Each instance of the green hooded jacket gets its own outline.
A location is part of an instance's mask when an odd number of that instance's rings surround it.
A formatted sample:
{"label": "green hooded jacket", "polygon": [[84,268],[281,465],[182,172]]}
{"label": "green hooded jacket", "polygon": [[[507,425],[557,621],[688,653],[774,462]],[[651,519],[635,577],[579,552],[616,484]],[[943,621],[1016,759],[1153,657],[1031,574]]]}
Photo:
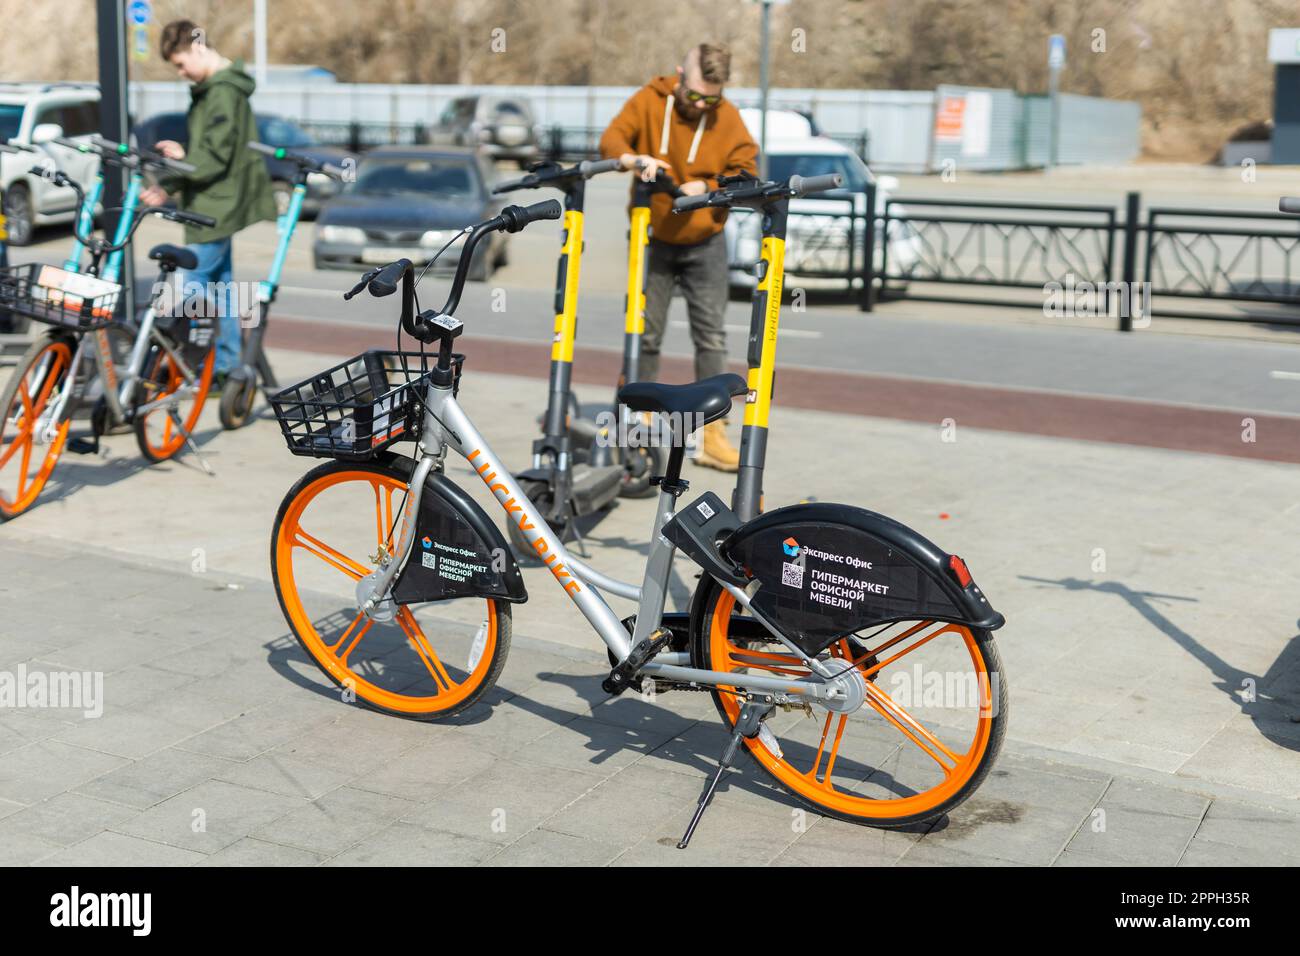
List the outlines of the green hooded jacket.
{"label": "green hooded jacket", "polygon": [[185,160],[196,168],[192,174],[171,174],[159,182],[169,193],[176,194],[180,209],[210,216],[218,220],[214,227],[185,226],[185,241],[190,244],[222,240],[256,221],[276,218],[277,210],[264,158],[246,147],[249,142],[259,139],[250,100],[256,81],[243,70],[243,62],[238,60],[191,87],[191,104],[187,114],[188,145]]}

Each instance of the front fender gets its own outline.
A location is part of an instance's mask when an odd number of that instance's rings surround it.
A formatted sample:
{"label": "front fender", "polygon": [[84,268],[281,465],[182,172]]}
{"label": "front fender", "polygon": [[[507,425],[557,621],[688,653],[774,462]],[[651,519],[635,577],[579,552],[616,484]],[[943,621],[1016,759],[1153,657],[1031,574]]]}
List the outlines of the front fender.
{"label": "front fender", "polygon": [[[411,555],[394,583],[393,593],[398,603],[416,603],[464,597],[497,598],[517,603],[527,601],[527,592],[519,566],[501,531],[472,497],[442,472],[431,472],[426,480]],[[390,453],[389,457],[406,463],[408,475],[415,464],[408,459]]]}
{"label": "front fender", "polygon": [[741,526],[723,543],[723,552],[761,583],[753,598],[754,606],[807,653],[814,653],[843,637],[866,628],[903,620],[941,620],[992,631],[1006,623],[969,575],[961,559],[944,551],[914,530],[885,516],[852,506],[828,503],[808,503],[777,509]]}

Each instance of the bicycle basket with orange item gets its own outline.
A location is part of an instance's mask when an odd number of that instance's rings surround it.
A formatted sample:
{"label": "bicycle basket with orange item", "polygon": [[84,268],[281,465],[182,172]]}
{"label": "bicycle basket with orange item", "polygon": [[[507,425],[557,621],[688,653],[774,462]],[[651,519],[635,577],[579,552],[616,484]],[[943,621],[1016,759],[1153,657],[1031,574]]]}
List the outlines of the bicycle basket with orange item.
{"label": "bicycle basket with orange item", "polygon": [[25,316],[36,321],[78,331],[86,331],[107,325],[113,320],[122,286],[95,276],[70,271],[48,264],[29,263],[0,269],[0,309]]}

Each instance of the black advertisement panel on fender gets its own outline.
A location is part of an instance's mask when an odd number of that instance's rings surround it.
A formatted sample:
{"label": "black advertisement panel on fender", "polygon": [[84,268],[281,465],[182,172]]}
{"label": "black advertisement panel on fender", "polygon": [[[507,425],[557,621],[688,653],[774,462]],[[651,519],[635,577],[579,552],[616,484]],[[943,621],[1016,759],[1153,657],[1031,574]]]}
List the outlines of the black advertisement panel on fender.
{"label": "black advertisement panel on fender", "polygon": [[939,585],[908,556],[858,528],[809,521],[808,523],[786,523],[757,533],[739,543],[730,554],[747,566],[762,585],[754,597],[754,606],[771,620],[806,653],[816,653],[847,634],[876,623],[907,618],[960,618],[959,610]]}
{"label": "black advertisement panel on fender", "polygon": [[457,510],[451,507],[436,494],[426,491],[421,502],[417,531],[411,555],[395,584],[394,595],[398,603],[415,603],[471,596],[509,596],[504,574],[514,566],[503,549],[493,549]]}

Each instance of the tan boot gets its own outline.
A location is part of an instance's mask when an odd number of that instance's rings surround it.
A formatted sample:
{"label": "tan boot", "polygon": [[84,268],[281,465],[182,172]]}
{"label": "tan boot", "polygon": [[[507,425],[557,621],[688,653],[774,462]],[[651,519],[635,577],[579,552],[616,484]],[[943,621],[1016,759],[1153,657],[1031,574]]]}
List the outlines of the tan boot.
{"label": "tan boot", "polygon": [[700,453],[695,459],[697,464],[727,472],[738,472],[739,452],[729,441],[723,421],[715,421],[704,426]]}

